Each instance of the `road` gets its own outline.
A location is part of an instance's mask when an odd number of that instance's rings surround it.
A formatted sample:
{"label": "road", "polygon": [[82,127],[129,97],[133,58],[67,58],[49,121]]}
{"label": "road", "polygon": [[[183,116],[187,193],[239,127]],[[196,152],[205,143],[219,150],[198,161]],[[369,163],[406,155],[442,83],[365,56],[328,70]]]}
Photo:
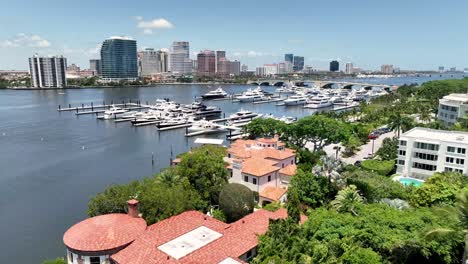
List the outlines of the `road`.
{"label": "road", "polygon": [[[342,157],[342,150],[338,155],[341,160],[347,164],[353,164],[357,161],[361,161],[371,153],[372,153],[372,145],[373,143],[371,139],[369,142],[361,146],[359,151],[354,154],[353,156],[349,157]],[[374,145],[374,153],[381,147],[384,139],[387,138],[391,138],[395,136],[395,132],[393,131],[381,135],[375,140]],[[336,154],[335,146],[340,146],[344,151],[344,147],[341,146],[341,144],[332,144],[324,147],[324,151],[326,152],[328,156],[335,156]],[[310,144],[305,146],[312,150],[312,145]]]}

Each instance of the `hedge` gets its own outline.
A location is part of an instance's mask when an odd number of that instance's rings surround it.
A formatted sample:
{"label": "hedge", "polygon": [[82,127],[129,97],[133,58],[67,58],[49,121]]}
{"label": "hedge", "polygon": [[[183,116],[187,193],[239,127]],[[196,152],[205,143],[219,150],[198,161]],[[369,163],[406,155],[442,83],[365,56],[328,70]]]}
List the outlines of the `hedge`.
{"label": "hedge", "polygon": [[386,161],[376,160],[366,160],[362,162],[361,163],[361,167],[366,170],[372,171],[384,176],[385,176],[389,175],[392,171],[395,165],[395,161],[391,160]]}

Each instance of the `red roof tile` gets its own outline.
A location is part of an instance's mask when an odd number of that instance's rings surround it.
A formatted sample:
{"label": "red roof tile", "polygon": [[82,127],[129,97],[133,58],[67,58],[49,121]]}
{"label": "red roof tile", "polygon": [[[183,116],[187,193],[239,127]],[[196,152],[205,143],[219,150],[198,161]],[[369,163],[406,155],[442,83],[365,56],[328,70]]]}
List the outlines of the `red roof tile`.
{"label": "red roof tile", "polygon": [[287,176],[291,176],[295,175],[297,170],[297,165],[295,164],[291,164],[293,165],[289,165],[284,168],[283,168],[278,172],[281,174],[283,174]]}
{"label": "red roof tile", "polygon": [[90,251],[92,252],[109,250],[124,246],[132,242],[133,241],[144,232],[147,226],[144,219],[130,216],[126,214],[107,214],[86,219],[76,224],[66,231],[63,238],[64,244],[69,248],[80,251]]}
{"label": "red roof tile", "polygon": [[286,194],[287,190],[286,188],[280,188],[269,186],[267,187],[265,187],[259,194],[260,196],[268,199],[273,201],[277,201]]}

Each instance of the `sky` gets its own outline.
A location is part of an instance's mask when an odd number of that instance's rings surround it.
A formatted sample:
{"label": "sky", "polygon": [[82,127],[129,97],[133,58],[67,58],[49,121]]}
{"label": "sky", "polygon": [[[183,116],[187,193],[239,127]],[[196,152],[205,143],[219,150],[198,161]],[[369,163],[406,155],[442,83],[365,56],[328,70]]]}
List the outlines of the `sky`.
{"label": "sky", "polygon": [[99,46],[103,40],[112,36],[129,36],[137,40],[138,49],[150,48],[169,48],[173,40],[189,41],[193,59],[201,49],[226,50],[228,59],[236,59],[248,65],[250,70],[262,64],[283,61],[285,52],[305,57],[305,64],[318,69],[327,69],[330,60],[336,59],[343,63],[352,62],[357,66],[366,69],[378,69],[383,64],[392,64],[403,69],[434,70],[440,65],[462,69],[468,66],[468,0],[395,0],[387,1],[365,0],[307,0],[295,1],[237,0],[233,1],[191,0],[164,1],[156,0],[133,1],[109,0],[82,0],[78,1],[56,0],[39,1],[34,0],[4,2],[0,11],[0,69],[14,69],[27,70],[29,57],[35,53],[42,55],[65,55],[69,64],[75,63],[84,68],[89,68],[89,59],[99,58]]}

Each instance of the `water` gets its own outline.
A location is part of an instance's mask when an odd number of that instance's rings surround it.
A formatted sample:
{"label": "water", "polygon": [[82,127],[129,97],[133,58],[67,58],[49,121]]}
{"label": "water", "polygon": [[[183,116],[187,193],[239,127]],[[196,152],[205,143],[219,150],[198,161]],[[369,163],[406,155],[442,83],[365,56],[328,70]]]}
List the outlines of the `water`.
{"label": "water", "polygon": [[[70,112],[56,112],[57,105],[67,106],[93,102],[98,105],[103,102],[118,101],[131,99],[144,101],[167,97],[182,103],[191,103],[193,98],[216,88],[216,86],[198,85],[162,85],[157,87],[141,88],[85,89],[79,90],[65,90],[65,94],[52,90],[17,91],[0,90],[0,230],[4,250],[0,256],[0,263],[40,263],[42,260],[64,255],[62,236],[67,228],[86,217],[87,203],[90,197],[101,191],[110,184],[121,184],[153,174],[168,166],[171,156],[171,148],[174,156],[190,149],[195,138],[184,138],[185,129],[159,132],[152,126],[134,128],[128,123],[118,123],[96,120],[94,116],[76,116]],[[207,104],[221,107],[227,116],[242,107],[257,112],[279,116],[287,115],[301,117],[310,114],[314,111],[299,107],[281,107],[274,104],[241,104],[228,101],[212,101]],[[223,85],[224,89],[230,93],[237,93],[249,88],[243,85]],[[151,152],[155,154],[155,164],[151,164]],[[273,91],[274,87],[265,87],[266,90]],[[224,139],[224,135],[210,136]],[[384,83],[390,79],[384,79],[379,83]]]}
{"label": "water", "polygon": [[400,178],[398,181],[403,184],[408,186],[410,185],[414,185],[415,187],[419,187],[424,183],[421,181],[416,179],[410,178]]}

